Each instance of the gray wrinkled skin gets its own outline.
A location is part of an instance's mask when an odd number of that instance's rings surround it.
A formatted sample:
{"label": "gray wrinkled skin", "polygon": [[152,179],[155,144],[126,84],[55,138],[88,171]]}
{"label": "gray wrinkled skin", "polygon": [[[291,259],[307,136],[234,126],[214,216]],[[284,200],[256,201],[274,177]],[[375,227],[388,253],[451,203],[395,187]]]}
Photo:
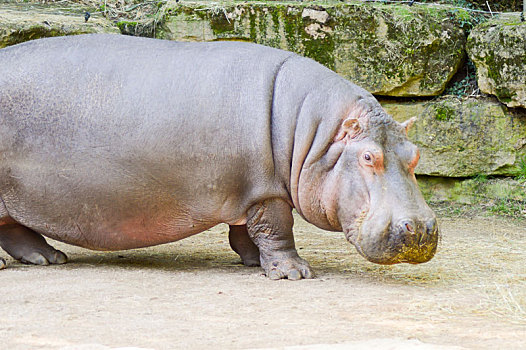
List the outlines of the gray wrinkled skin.
{"label": "gray wrinkled skin", "polygon": [[10,255],[24,262],[43,265],[65,263],[67,257],[47,244],[41,235],[75,245],[98,250],[130,249],[171,242],[196,234],[222,222],[230,225],[230,244],[248,266],[261,265],[270,278],[312,278],[311,268],[296,252],[292,231],[292,207],[313,224],[329,230],[343,231],[363,256],[376,263],[425,262],[434,255],[438,234],[435,217],[419,193],[413,171],[418,160],[416,147],[407,141],[406,126],[393,121],[370,94],[311,60],[283,51],[240,42],[206,43],[181,43],[123,36],[89,35],[38,40],[0,50],[0,246]]}

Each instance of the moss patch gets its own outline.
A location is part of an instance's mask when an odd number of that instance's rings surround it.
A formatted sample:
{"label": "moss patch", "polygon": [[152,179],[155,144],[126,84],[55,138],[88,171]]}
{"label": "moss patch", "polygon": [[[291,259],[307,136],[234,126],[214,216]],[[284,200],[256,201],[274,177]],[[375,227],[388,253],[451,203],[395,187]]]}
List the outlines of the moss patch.
{"label": "moss patch", "polygon": [[443,121],[448,121],[454,118],[456,111],[452,106],[445,104],[438,104],[433,107],[434,108],[434,112],[433,114],[436,120]]}
{"label": "moss patch", "polygon": [[409,134],[410,139],[420,148],[421,156],[420,162],[416,169],[416,173],[422,175],[453,177],[472,177],[480,174],[491,175],[520,176],[520,161],[526,156],[526,111],[509,109],[492,99],[461,99],[450,97],[433,101],[423,102],[410,102],[404,103],[389,101],[382,102],[384,109],[399,121],[407,120],[411,117],[418,117],[417,121]]}
{"label": "moss patch", "polygon": [[477,67],[478,83],[482,92],[494,95],[509,107],[526,107],[526,77],[524,73],[526,65],[526,23],[520,22],[518,14],[510,14],[489,21],[475,28],[468,38],[467,47],[470,57]]}
{"label": "moss patch", "polygon": [[[421,176],[418,177],[418,184],[426,200],[432,203],[446,203],[450,210],[457,210],[459,215],[470,211],[491,213],[510,217],[526,219],[526,182],[512,178],[501,177],[495,178],[491,178],[481,175],[475,177],[462,179]],[[466,208],[462,205],[468,205]]]}
{"label": "moss patch", "polygon": [[0,48],[30,40],[46,37],[92,33],[119,33],[118,29],[114,27],[112,23],[103,18],[99,15],[93,15],[88,22],[85,22],[84,15],[86,8],[73,5],[65,10],[62,7],[50,5],[43,7],[37,5],[25,3],[14,3],[12,4],[4,3],[0,9]]}

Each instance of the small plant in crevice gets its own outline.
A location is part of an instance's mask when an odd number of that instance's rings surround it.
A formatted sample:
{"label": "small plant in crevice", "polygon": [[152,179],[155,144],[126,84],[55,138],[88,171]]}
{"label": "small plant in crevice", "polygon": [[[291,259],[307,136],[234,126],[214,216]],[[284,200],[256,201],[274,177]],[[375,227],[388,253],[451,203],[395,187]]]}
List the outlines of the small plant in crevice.
{"label": "small plant in crevice", "polygon": [[484,174],[478,174],[472,179],[477,183],[484,183],[488,181],[488,175]]}
{"label": "small plant in crevice", "polygon": [[482,7],[472,1],[464,0],[444,0],[440,1],[428,0],[430,1],[422,0],[419,2],[431,5],[432,4],[439,4],[446,5],[450,8],[449,11],[451,20],[457,23],[464,31],[467,37],[475,26],[485,21],[491,17],[491,13],[485,5]]}
{"label": "small plant in crevice", "polygon": [[469,58],[464,66],[456,75],[452,80],[444,92],[445,95],[451,95],[456,96],[462,98],[462,97],[477,96],[480,94],[477,81],[476,70],[475,66]]}
{"label": "small plant in crevice", "polygon": [[472,178],[472,194],[477,197],[479,197],[484,196],[485,188],[485,184],[486,186],[489,180],[489,179],[488,175],[484,174],[477,174],[476,176]]}

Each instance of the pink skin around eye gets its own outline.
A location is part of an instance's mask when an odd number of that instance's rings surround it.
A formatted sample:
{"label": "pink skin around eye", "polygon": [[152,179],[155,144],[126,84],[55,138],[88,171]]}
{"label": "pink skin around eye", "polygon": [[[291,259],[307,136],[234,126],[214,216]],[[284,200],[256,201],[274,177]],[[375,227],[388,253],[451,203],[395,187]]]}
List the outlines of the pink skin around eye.
{"label": "pink skin around eye", "polygon": [[362,165],[372,167],[376,173],[381,172],[382,172],[384,167],[383,164],[383,154],[381,151],[377,150],[373,150],[371,151],[366,151],[362,153],[362,157],[361,161]]}

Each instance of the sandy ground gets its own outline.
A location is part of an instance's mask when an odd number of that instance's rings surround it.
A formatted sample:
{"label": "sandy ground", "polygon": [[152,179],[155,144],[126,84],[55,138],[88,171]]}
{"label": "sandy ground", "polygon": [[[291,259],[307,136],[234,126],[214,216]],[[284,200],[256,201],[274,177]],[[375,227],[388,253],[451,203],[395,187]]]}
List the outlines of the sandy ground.
{"label": "sandy ground", "polygon": [[343,234],[324,232],[297,218],[295,230],[300,255],[308,259],[318,275],[314,280],[290,281],[270,281],[258,269],[241,266],[237,255],[229,249],[226,227],[222,226],[179,242],[152,248],[110,253],[94,252],[54,242],[54,246],[65,252],[71,260],[67,265],[42,267],[22,265],[8,258],[9,269],[0,271],[0,347],[4,349],[103,349],[125,347],[156,349],[250,349],[270,348],[315,349],[451,349],[459,347],[477,349],[526,349],[526,223],[496,218],[442,218],[440,222],[443,236],[439,252],[431,262],[420,265],[379,266],[366,261],[343,239]]}

